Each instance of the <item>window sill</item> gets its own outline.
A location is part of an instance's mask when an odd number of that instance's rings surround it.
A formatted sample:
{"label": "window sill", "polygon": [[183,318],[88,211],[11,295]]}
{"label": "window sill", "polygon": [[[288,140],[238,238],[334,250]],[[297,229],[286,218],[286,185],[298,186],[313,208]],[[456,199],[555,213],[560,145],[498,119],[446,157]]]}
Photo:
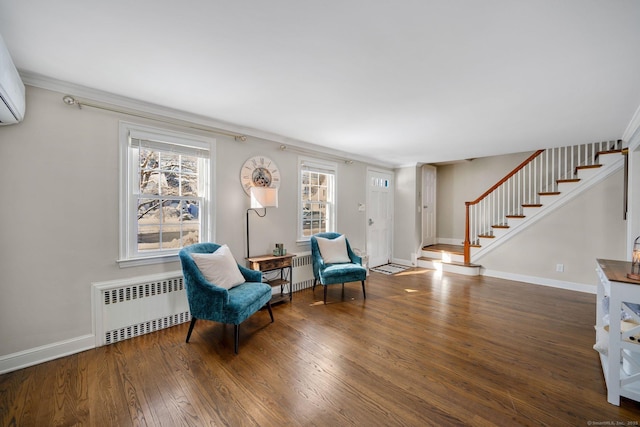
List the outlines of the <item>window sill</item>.
{"label": "window sill", "polygon": [[140,266],[173,262],[179,262],[179,258],[178,254],[161,255],[146,257],[123,259],[116,260],[120,268],[124,268]]}

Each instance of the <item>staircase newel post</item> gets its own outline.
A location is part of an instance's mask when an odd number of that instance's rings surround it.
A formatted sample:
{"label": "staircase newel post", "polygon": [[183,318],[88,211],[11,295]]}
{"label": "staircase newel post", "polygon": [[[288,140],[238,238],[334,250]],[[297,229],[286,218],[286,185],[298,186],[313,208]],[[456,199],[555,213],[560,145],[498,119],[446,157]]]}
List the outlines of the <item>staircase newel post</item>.
{"label": "staircase newel post", "polygon": [[469,207],[472,202],[465,202],[465,229],[464,252],[464,261],[466,264],[470,263],[470,228]]}

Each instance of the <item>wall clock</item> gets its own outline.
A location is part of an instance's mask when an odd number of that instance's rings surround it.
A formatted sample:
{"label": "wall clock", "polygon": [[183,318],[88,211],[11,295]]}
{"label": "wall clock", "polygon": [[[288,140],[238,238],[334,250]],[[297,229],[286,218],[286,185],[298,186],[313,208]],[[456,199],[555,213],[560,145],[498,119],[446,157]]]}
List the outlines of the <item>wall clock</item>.
{"label": "wall clock", "polygon": [[276,164],[269,158],[262,156],[255,156],[246,160],[241,169],[240,176],[242,186],[246,194],[249,195],[251,186],[266,187],[270,187],[279,188],[280,184],[280,172]]}

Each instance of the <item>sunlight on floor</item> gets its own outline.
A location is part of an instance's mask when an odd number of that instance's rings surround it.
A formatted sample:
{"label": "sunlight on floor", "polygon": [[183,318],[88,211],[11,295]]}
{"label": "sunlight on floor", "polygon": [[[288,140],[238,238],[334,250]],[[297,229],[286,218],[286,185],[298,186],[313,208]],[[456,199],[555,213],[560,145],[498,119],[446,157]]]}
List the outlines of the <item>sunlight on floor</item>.
{"label": "sunlight on floor", "polygon": [[436,269],[416,269],[406,270],[402,272],[396,273],[395,276],[400,276],[419,275],[432,274],[436,278],[441,278],[443,273],[442,266],[441,264],[436,264]]}
{"label": "sunlight on floor", "polygon": [[395,276],[400,276],[417,275],[421,275],[427,273],[432,270],[424,269],[420,269],[422,270],[406,270],[402,272],[396,273]]}

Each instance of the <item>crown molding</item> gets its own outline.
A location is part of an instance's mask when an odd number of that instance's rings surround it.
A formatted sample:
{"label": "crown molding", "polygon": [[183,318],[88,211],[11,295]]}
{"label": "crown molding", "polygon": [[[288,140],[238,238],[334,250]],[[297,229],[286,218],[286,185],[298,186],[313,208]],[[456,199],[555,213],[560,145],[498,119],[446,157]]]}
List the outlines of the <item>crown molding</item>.
{"label": "crown molding", "polygon": [[628,144],[632,144],[632,142],[638,143],[638,141],[632,141],[640,132],[640,105],[635,112],[624,133],[623,132],[622,140],[628,143]]}
{"label": "crown molding", "polygon": [[62,93],[130,110],[186,122],[219,130],[224,133],[234,133],[257,139],[302,149],[322,155],[326,155],[384,167],[391,168],[395,165],[377,160],[369,157],[332,149],[315,144],[252,128],[218,120],[213,118],[183,111],[160,105],[150,103],[92,88],[56,79],[39,74],[20,70],[20,75],[24,83],[31,86]]}

